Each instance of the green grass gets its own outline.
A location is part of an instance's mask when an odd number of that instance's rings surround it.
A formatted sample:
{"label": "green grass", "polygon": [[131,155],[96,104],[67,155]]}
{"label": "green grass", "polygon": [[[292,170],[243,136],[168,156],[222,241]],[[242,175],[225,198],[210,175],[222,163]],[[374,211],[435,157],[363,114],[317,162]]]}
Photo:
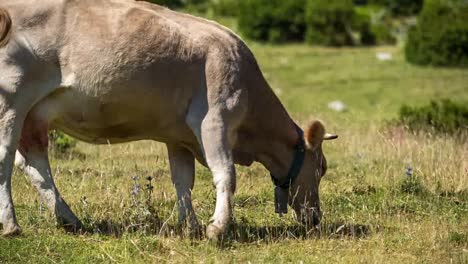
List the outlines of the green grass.
{"label": "green grass", "polygon": [[[267,171],[258,165],[238,169],[238,188],[234,205],[235,222],[222,246],[216,246],[203,239],[190,239],[179,235],[176,228],[175,191],[171,185],[164,145],[151,142],[141,142],[110,146],[95,146],[79,143],[73,156],[52,159],[57,186],[72,208],[93,232],[85,235],[73,235],[56,228],[54,219],[49,211],[44,210],[34,189],[23,175],[16,170],[13,176],[13,193],[19,221],[25,233],[17,238],[0,238],[0,263],[41,263],[70,262],[85,263],[108,262],[131,263],[145,262],[262,263],[299,262],[308,263],[412,263],[419,262],[442,263],[468,263],[468,143],[442,136],[415,135],[397,127],[388,127],[386,120],[396,118],[401,104],[423,105],[431,99],[444,97],[468,101],[468,75],[466,70],[415,67],[405,63],[400,47],[382,47],[371,49],[328,49],[299,45],[273,46],[250,43],[268,80],[294,118],[303,123],[313,116],[323,119],[330,131],[340,134],[339,140],[326,143],[324,151],[329,161],[329,172],[320,184],[324,218],[320,233],[311,233],[296,225],[291,214],[281,218],[274,214],[273,187]],[[205,225],[214,209],[215,196],[209,171],[198,165],[194,195],[194,205],[200,221]],[[139,176],[139,184],[144,186],[148,175],[154,176],[154,192],[149,196],[142,193],[137,197],[137,206],[131,194],[134,174]],[[349,107],[347,112],[337,113],[327,109],[327,103],[333,100],[341,100]],[[394,61],[380,62],[374,56],[379,51],[392,52]],[[412,166],[414,172],[412,181],[405,174],[407,166]]]}

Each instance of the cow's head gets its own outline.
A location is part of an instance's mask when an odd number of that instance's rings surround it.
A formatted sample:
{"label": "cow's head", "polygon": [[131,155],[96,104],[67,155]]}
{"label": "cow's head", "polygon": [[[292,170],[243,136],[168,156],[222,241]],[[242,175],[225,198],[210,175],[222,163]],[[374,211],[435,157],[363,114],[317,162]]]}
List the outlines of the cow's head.
{"label": "cow's head", "polygon": [[321,179],[325,174],[327,169],[327,162],[322,151],[322,144],[324,140],[329,140],[336,139],[338,136],[331,134],[326,134],[324,126],[320,121],[311,121],[304,131],[304,140],[306,144],[306,151],[303,165],[301,170],[295,181],[291,184],[289,192],[289,203],[296,213],[299,221],[316,226],[320,223],[322,213],[320,209],[319,186]]}

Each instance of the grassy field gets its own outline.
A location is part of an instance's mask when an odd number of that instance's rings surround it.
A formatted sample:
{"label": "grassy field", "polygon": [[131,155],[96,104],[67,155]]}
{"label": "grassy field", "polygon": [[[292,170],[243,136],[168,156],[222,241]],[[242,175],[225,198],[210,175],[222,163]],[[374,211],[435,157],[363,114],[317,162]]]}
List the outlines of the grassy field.
{"label": "grassy field", "polygon": [[[250,43],[268,80],[293,117],[303,124],[312,116],[323,120],[331,131],[339,134],[341,139],[326,144],[324,151],[329,161],[329,172],[322,181],[321,193],[324,216],[320,234],[310,233],[295,224],[291,214],[280,219],[274,212],[272,184],[267,171],[257,164],[249,168],[238,167],[238,189],[235,199],[235,222],[223,244],[217,247],[204,239],[190,239],[180,235],[175,226],[177,220],[175,191],[171,185],[164,144],[141,142],[110,146],[95,146],[79,143],[74,154],[51,158],[56,182],[63,196],[92,232],[84,235],[67,234],[56,226],[51,213],[43,208],[34,189],[20,172],[15,171],[13,178],[13,193],[19,220],[24,232],[20,237],[8,239],[0,238],[0,263],[45,263],[68,262],[87,263],[108,262],[131,263],[147,262],[258,263],[361,263],[468,263],[468,142],[442,136],[414,135],[400,128],[389,128],[386,121],[397,117],[399,107],[404,103],[415,105],[423,104],[434,98],[452,98],[456,100],[468,100],[468,75],[466,70],[422,68],[405,63],[400,47],[336,49],[315,48],[303,45],[272,46]],[[214,208],[215,197],[210,171],[198,165],[194,195],[194,204],[200,221],[206,224]],[[342,100],[349,110],[340,114],[328,109],[327,103],[333,100]],[[391,52],[395,58],[391,61],[383,62],[376,60],[376,52]],[[153,192],[147,191],[148,175],[153,177]],[[405,172],[410,165],[415,173],[409,179]],[[131,195],[135,184],[141,185],[138,195]],[[139,176],[135,183],[132,176]]]}

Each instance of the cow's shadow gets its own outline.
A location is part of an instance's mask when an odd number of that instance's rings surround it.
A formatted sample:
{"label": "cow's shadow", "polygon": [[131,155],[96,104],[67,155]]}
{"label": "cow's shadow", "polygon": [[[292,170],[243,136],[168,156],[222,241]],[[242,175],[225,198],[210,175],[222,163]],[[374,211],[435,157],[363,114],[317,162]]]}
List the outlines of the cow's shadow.
{"label": "cow's shadow", "polygon": [[[358,239],[369,236],[373,232],[378,232],[378,229],[371,229],[368,225],[352,223],[338,222],[322,222],[320,229],[312,228],[302,225],[266,225],[260,226],[246,222],[241,221],[239,222],[234,222],[223,237],[223,244],[234,242],[239,243],[266,242],[272,242],[290,239],[305,240],[322,238],[335,239],[339,238]],[[133,233],[137,232],[149,235],[157,235],[167,237],[179,236],[186,237],[190,237],[196,240],[204,240],[206,237],[204,231],[207,226],[200,226],[199,230],[189,232],[186,228],[169,223],[159,218],[155,217],[147,221],[136,224],[121,223],[108,219],[96,221],[85,232],[89,234],[98,234],[119,237],[126,233]]]}
{"label": "cow's shadow", "polygon": [[327,223],[325,222],[318,228],[310,228],[306,226],[297,224],[295,225],[272,225],[258,226],[246,223],[236,223],[232,225],[226,236],[226,241],[235,241],[239,243],[249,243],[261,241],[272,242],[290,239],[305,240],[323,238],[327,238],[331,239],[340,238],[358,239],[370,235],[371,231],[369,226],[361,224],[352,224],[340,222]]}

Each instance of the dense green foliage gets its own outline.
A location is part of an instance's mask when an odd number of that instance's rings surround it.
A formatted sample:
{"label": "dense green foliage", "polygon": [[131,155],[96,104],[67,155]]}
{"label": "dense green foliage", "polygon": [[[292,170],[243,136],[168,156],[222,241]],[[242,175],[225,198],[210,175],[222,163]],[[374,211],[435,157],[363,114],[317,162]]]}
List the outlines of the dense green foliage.
{"label": "dense green foliage", "polygon": [[391,30],[392,27],[387,16],[382,16],[377,19],[375,17],[373,9],[366,7],[358,7],[353,9],[356,11],[353,17],[353,21],[351,26],[353,31],[359,33],[359,39],[355,42],[358,42],[362,45],[366,46],[377,45],[393,45],[397,42],[396,38],[392,35]]}
{"label": "dense green foliage", "polygon": [[215,14],[218,16],[230,16],[234,17],[239,15],[239,1],[237,0],[211,0],[210,3],[210,8],[213,12]]}
{"label": "dense green foliage", "polygon": [[63,153],[67,152],[71,150],[76,146],[77,142],[77,140],[67,135],[62,132],[53,130],[49,134],[49,140],[52,146],[53,150],[58,152],[59,153]]}
{"label": "dense green foliage", "polygon": [[376,40],[375,44],[380,45],[394,45],[398,42],[397,41],[396,37],[390,32],[389,26],[386,25],[382,23],[378,23],[371,26],[371,32]]}
{"label": "dense green foliage", "polygon": [[306,39],[308,43],[330,46],[339,46],[354,45],[350,26],[353,22],[354,12],[352,0],[308,0],[306,8],[306,22],[307,28]]}
{"label": "dense green foliage", "polygon": [[[285,1],[275,0],[271,1],[265,0],[150,0],[148,1],[177,9],[183,8],[187,11],[212,16],[237,17],[240,32],[246,37],[255,40],[274,43],[295,42],[301,42],[307,37],[309,43],[328,46],[339,46],[395,44],[397,40],[390,34],[389,25],[378,22],[373,24],[371,17],[374,8],[363,7],[355,8],[351,0],[344,1],[338,0],[329,1],[319,0],[289,0]],[[305,20],[307,14],[307,25]]]}
{"label": "dense green foliage", "polygon": [[304,18],[304,14],[303,9],[305,0],[240,0],[239,25],[239,29],[246,37],[262,41],[278,42],[293,41],[303,41],[305,29]]}
{"label": "dense green foliage", "polygon": [[447,99],[445,100],[437,101],[433,101],[428,105],[420,107],[413,107],[405,105],[401,108],[399,118],[400,122],[407,126],[412,130],[426,130],[444,133],[449,133],[453,134],[468,130],[468,104],[456,103]]}
{"label": "dense green foliage", "polygon": [[375,45],[377,41],[376,38],[371,29],[372,26],[371,21],[371,15],[365,10],[358,9],[358,12],[354,12],[353,16],[352,25],[351,25],[353,30],[359,32],[359,39],[355,42],[359,42],[361,44],[366,46]]}
{"label": "dense green foliage", "polygon": [[405,16],[418,14],[421,10],[424,2],[424,0],[387,0],[386,3],[390,11],[395,15],[400,15]]}
{"label": "dense green foliage", "polygon": [[146,1],[168,7],[172,9],[177,9],[184,8],[187,10],[199,12],[205,12],[210,6],[212,2],[213,1],[207,0],[144,0]]}
{"label": "dense green foliage", "polygon": [[184,5],[184,1],[182,0],[147,0],[145,1],[149,2],[165,6],[171,8],[180,8]]}
{"label": "dense green foliage", "polygon": [[399,16],[403,16],[414,15],[420,12],[423,5],[424,0],[353,0],[354,5],[377,5],[385,7],[394,15]]}
{"label": "dense green foliage", "polygon": [[409,62],[421,65],[450,66],[468,67],[468,2],[461,0],[427,0],[423,10],[419,18],[418,25],[409,32],[407,44],[405,50],[406,57]]}

